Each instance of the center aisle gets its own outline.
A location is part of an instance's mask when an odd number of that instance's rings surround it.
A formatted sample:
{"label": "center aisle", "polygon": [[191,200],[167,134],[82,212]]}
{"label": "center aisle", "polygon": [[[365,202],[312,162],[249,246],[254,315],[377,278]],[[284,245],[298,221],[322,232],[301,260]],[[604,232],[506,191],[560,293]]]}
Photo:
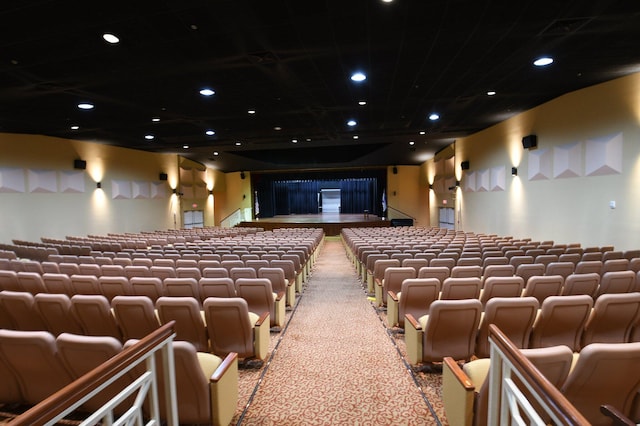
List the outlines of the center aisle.
{"label": "center aisle", "polygon": [[252,402],[241,421],[241,425],[321,425],[354,424],[387,425],[391,424],[414,425],[437,424],[385,330],[384,326],[366,298],[353,268],[346,256],[344,246],[339,238],[327,238],[303,296]]}

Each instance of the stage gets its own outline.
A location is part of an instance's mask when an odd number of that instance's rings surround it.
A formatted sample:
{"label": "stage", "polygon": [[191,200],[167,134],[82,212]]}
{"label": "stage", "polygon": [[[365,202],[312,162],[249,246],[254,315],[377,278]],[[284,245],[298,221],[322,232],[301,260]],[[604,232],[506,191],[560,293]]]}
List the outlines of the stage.
{"label": "stage", "polygon": [[270,218],[256,219],[249,222],[245,221],[237,225],[243,227],[258,227],[266,230],[270,230],[278,228],[323,228],[325,235],[330,236],[339,235],[343,228],[366,227],[387,227],[392,226],[390,222],[374,215],[366,214],[351,214],[329,213],[317,214],[281,215]]}

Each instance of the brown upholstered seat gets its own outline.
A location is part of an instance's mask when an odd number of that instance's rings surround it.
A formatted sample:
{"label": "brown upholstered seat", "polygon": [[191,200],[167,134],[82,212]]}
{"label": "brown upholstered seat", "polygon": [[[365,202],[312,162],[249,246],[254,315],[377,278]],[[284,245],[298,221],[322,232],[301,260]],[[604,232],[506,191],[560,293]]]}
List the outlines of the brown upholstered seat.
{"label": "brown upholstered seat", "polygon": [[430,266],[428,267],[423,267],[419,269],[417,278],[436,278],[443,284],[445,279],[450,277],[451,270],[445,266],[435,267]]}
{"label": "brown upholstered seat", "polygon": [[516,276],[492,276],[485,278],[482,290],[479,295],[479,299],[484,306],[487,302],[489,300],[495,297],[520,297],[524,287],[524,281],[522,277]]}
{"label": "brown upholstered seat", "polygon": [[91,275],[83,275],[77,274],[75,275],[71,275],[70,278],[72,290],[74,294],[97,295],[102,294],[99,283],[98,277]]}
{"label": "brown upholstered seat", "polygon": [[34,297],[35,306],[43,320],[46,326],[46,330],[56,336],[62,333],[66,333],[83,334],[83,330],[81,325],[75,315],[73,311],[70,298],[66,295],[62,294],[40,293]]}
{"label": "brown upholstered seat", "polygon": [[271,282],[273,291],[276,293],[284,292],[286,297],[286,306],[295,306],[295,290],[294,283],[286,279],[284,271],[282,268],[275,268],[267,266],[259,268],[258,273],[258,278],[268,278]]}
{"label": "brown upholstered seat", "polygon": [[579,351],[581,346],[581,340],[584,327],[593,306],[593,300],[590,296],[584,295],[577,295],[573,296],[551,296],[545,299],[541,306],[540,312],[534,324],[531,336],[530,347],[534,348],[561,345],[566,345],[573,351]]}
{"label": "brown upholstered seat", "polygon": [[400,292],[402,282],[406,279],[416,278],[416,273],[414,268],[408,267],[394,266],[396,267],[389,267],[385,269],[383,279],[382,281],[376,281],[376,304],[379,306],[383,306],[387,304],[387,292],[392,291],[396,293]]}
{"label": "brown upholstered seat", "polygon": [[199,301],[201,300],[199,293],[198,282],[200,281],[190,277],[185,277],[181,278],[166,278],[163,282],[164,296],[185,297],[192,297]]}
{"label": "brown upholstered seat", "polygon": [[122,333],[112,313],[109,301],[103,295],[74,295],[71,299],[73,310],[77,318],[81,324],[85,334],[92,336],[111,336],[122,341]]}
{"label": "brown upholstered seat", "polygon": [[174,330],[176,333],[176,340],[187,341],[194,345],[198,352],[209,352],[209,346],[204,317],[201,310],[199,301],[191,297],[168,297],[164,296],[157,299],[155,305],[160,323],[165,324],[173,320],[175,321]]}
{"label": "brown upholstered seat", "polygon": [[534,276],[529,279],[523,291],[523,296],[531,296],[536,298],[541,305],[547,297],[560,295],[563,287],[564,279],[561,275],[546,275],[544,276]]}
{"label": "brown upholstered seat", "polygon": [[419,318],[427,314],[430,306],[433,301],[438,300],[441,286],[440,281],[435,278],[416,278],[414,279],[406,279],[402,282],[401,291],[397,293],[389,290],[387,301],[387,322],[390,327],[394,327],[397,324],[400,328],[404,328],[405,324],[405,314],[412,314],[415,318]]}
{"label": "brown upholstered seat", "polygon": [[575,269],[575,264],[571,262],[562,262],[558,261],[556,262],[551,262],[547,264],[545,274],[550,276],[557,275],[561,276],[564,278],[573,273]]}
{"label": "brown upholstered seat", "polygon": [[22,271],[17,273],[17,277],[21,287],[25,291],[29,292],[34,295],[41,293],[47,292],[44,282],[40,273],[34,272],[30,272]]}
{"label": "brown upholstered seat", "polygon": [[622,343],[629,342],[632,330],[640,321],[640,293],[632,292],[634,293],[612,294],[603,294],[595,302],[594,307],[586,323],[584,332],[582,338],[582,343],[583,347],[592,343]]}
{"label": "brown upholstered seat", "polygon": [[127,277],[113,276],[102,276],[98,278],[99,286],[102,293],[110,302],[115,296],[122,295],[133,295],[133,290],[129,280]]}
{"label": "brown upholstered seat", "polygon": [[481,266],[461,266],[457,265],[451,269],[451,278],[455,278],[478,277],[479,279],[482,275],[482,271],[483,271]]}
{"label": "brown upholstered seat", "polygon": [[131,339],[141,339],[161,326],[155,311],[155,307],[153,303],[148,297],[142,296],[115,296],[111,302],[114,314],[122,332],[124,341]]}
{"label": "brown upholstered seat", "polygon": [[280,327],[284,326],[285,314],[285,292],[274,293],[269,279],[265,278],[238,278],[235,282],[236,294],[247,302],[249,311],[259,316],[264,312],[270,312],[270,325]]}
{"label": "brown upholstered seat", "polygon": [[455,278],[449,277],[444,280],[441,287],[441,292],[440,299],[443,300],[477,299],[479,298],[483,281],[478,277]]}
{"label": "brown upholstered seat", "polygon": [[46,288],[48,293],[54,293],[65,294],[71,297],[74,293],[71,285],[71,281],[68,275],[59,273],[44,273],[42,277]]}
{"label": "brown upholstered seat", "polygon": [[36,308],[34,296],[28,292],[17,292],[5,290],[0,292],[0,307],[11,319],[11,321],[18,330],[29,331],[38,331],[47,330],[46,324]]}
{"label": "brown upholstered seat", "polygon": [[633,271],[627,270],[621,271],[612,271],[602,274],[599,287],[596,293],[596,298],[597,298],[604,294],[623,293],[629,293],[635,289],[635,281],[636,275]]}
{"label": "brown upholstered seat", "polygon": [[595,273],[573,274],[569,275],[565,280],[561,294],[562,295],[576,295],[585,294],[594,297],[598,288],[600,280],[600,274],[593,272]]}

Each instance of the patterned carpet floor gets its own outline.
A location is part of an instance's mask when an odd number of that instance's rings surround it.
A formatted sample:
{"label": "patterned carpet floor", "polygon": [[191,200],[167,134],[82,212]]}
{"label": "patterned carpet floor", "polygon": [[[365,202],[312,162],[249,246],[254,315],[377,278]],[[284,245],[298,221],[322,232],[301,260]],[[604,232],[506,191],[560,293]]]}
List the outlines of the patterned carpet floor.
{"label": "patterned carpet floor", "polygon": [[239,383],[239,403],[233,423],[240,425],[391,425],[447,425],[440,396],[441,374],[421,372],[409,366],[404,355],[404,336],[395,329],[387,329],[383,311],[377,310],[369,300],[346,253],[340,238],[327,237],[314,268],[312,276],[293,310],[287,312],[287,323],[282,329],[271,333],[270,355],[263,364],[251,362],[241,367]]}

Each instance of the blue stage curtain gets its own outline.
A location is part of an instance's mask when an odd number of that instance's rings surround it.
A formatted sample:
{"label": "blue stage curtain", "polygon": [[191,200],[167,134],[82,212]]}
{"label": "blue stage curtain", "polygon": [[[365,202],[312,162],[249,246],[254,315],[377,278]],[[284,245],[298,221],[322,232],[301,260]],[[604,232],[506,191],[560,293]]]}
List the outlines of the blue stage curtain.
{"label": "blue stage curtain", "polygon": [[314,180],[298,180],[289,182],[288,181],[289,195],[290,214],[313,214],[318,213],[318,200],[319,182]]}
{"label": "blue stage curtain", "polygon": [[372,178],[365,178],[361,179],[346,179],[340,181],[341,199],[341,212],[352,214],[363,213],[365,210],[372,214],[376,213],[375,205],[376,185],[376,179]]}

